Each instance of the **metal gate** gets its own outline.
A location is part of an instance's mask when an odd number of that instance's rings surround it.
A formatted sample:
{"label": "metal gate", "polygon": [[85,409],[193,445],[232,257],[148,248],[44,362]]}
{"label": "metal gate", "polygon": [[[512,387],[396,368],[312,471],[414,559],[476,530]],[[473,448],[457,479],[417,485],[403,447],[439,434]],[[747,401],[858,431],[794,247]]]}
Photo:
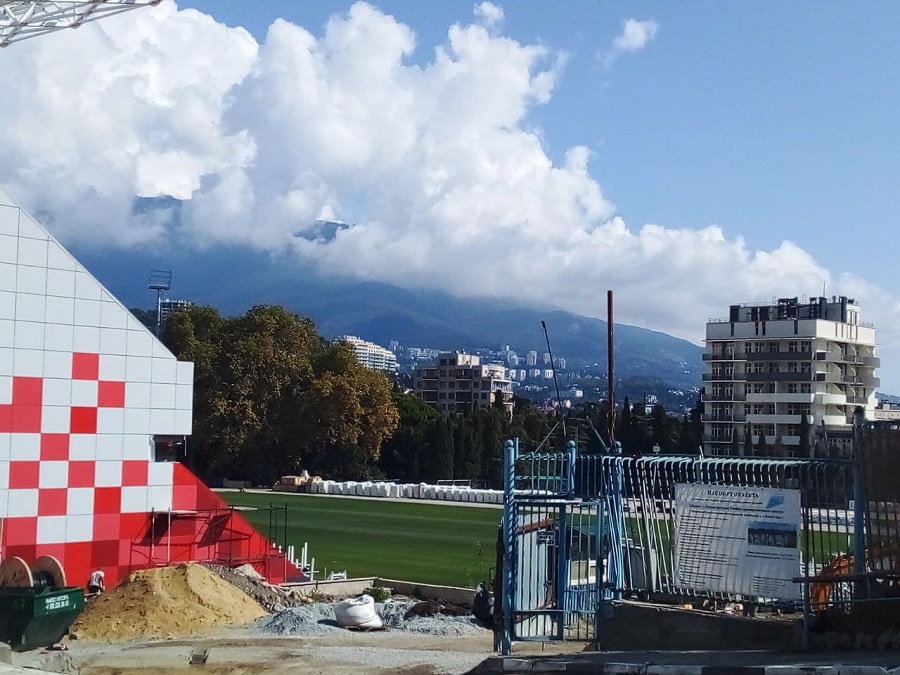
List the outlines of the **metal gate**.
{"label": "metal gate", "polygon": [[565,453],[519,453],[518,440],[506,442],[504,456],[504,473],[505,477],[503,531],[504,542],[501,652],[508,656],[513,641],[597,640],[597,614],[601,606],[605,551],[608,546],[608,511],[604,502],[576,499],[574,490],[575,444],[570,442]]}

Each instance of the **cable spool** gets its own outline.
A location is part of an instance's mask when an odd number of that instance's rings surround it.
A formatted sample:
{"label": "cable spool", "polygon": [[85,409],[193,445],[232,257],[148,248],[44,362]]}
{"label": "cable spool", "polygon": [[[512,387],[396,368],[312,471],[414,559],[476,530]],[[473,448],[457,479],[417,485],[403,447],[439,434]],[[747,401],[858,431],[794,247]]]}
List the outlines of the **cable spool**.
{"label": "cable spool", "polygon": [[23,559],[18,557],[10,557],[0,561],[0,587],[32,588],[34,584],[34,579],[31,571]]}
{"label": "cable spool", "polygon": [[61,588],[66,587],[66,577],[62,566],[58,559],[50,555],[42,555],[35,560],[31,567],[31,571],[35,587],[54,587]]}

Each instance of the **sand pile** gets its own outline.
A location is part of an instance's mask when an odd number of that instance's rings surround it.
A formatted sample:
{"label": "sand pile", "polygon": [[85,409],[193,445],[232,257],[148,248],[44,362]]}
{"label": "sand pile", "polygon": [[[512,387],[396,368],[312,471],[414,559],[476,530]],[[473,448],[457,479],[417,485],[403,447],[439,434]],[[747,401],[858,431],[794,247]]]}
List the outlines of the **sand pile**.
{"label": "sand pile", "polygon": [[156,638],[196,634],[227,626],[248,623],[266,614],[262,607],[245,593],[200,565],[189,563],[174,567],[158,568],[134,572],[122,584],[91,602],[73,626],[72,633],[82,640],[119,641],[140,638]]}

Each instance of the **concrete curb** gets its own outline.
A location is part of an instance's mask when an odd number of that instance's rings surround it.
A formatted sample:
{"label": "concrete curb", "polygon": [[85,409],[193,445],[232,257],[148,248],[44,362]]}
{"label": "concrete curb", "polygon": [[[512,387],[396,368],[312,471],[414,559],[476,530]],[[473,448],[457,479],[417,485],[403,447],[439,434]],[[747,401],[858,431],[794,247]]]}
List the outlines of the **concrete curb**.
{"label": "concrete curb", "polygon": [[534,659],[510,657],[491,657],[472,671],[470,675],[510,675],[532,673],[563,673],[575,675],[900,675],[900,666],[852,665],[773,665],[759,666],[737,665],[703,665],[632,663],[604,663],[588,658],[571,659],[564,657],[545,657]]}

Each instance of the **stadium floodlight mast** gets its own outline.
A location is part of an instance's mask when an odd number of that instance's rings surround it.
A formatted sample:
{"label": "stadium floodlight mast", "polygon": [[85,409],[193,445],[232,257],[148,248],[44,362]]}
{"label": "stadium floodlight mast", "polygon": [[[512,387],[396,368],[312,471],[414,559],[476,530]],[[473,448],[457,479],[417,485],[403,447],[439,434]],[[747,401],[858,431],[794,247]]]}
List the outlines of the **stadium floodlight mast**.
{"label": "stadium floodlight mast", "polygon": [[161,334],[162,321],[161,312],[162,293],[171,289],[171,279],[172,275],[171,271],[157,270],[151,270],[148,288],[157,292],[157,312],[156,335],[159,338]]}
{"label": "stadium floodlight mast", "polygon": [[84,23],[142,7],[158,5],[163,0],[0,0],[0,47],[6,47],[15,42],[68,28],[76,28]]}

